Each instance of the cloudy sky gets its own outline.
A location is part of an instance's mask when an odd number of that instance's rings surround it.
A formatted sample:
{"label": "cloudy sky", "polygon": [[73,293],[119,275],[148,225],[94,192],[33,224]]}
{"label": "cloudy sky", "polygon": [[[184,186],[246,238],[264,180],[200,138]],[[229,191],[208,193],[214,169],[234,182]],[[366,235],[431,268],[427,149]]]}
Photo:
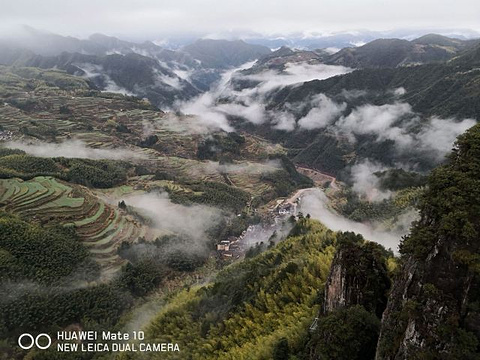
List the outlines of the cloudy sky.
{"label": "cloudy sky", "polygon": [[480,30],[480,0],[457,0],[453,2],[444,0],[167,0],[17,0],[13,1],[1,0],[0,23],[0,31],[4,31],[13,25],[23,24],[58,33],[83,37],[95,32],[124,36],[152,38],[176,35],[205,35],[244,34],[248,32],[256,32],[264,34],[287,34],[296,32],[309,33],[325,33],[357,29],[386,30],[397,28],[421,28],[442,29],[451,28]]}

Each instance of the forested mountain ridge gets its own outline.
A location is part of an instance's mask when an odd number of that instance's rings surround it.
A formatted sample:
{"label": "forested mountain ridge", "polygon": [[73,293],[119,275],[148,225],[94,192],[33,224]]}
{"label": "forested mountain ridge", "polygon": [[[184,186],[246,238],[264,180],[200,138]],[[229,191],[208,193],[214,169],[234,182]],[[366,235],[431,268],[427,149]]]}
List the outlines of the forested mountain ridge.
{"label": "forested mountain ridge", "polygon": [[376,359],[478,359],[478,346],[480,338],[478,305],[480,298],[478,291],[480,287],[478,272],[480,249],[478,241],[480,229],[478,217],[480,210],[479,198],[480,180],[480,128],[478,124],[459,137],[456,148],[450,156],[447,164],[434,170],[429,178],[428,187],[420,207],[420,220],[412,226],[411,233],[401,244],[401,266],[390,294],[388,304],[382,319],[382,328],[377,350]]}
{"label": "forested mountain ridge", "polygon": [[54,68],[64,70],[71,74],[82,76],[90,80],[98,89],[148,98],[156,107],[171,107],[177,101],[186,101],[209,89],[210,85],[219,79],[222,71],[256,59],[270,53],[270,49],[264,46],[248,44],[242,41],[212,40],[200,40],[177,51],[165,49],[151,42],[135,43],[100,34],[93,34],[86,40],[46,33],[26,27],[23,34],[15,40],[0,38],[0,64],[4,65],[27,66],[48,69]]}
{"label": "forested mountain ridge", "polygon": [[[387,94],[388,90],[403,87],[406,92],[399,98],[410,103],[414,109],[429,114],[443,116],[476,117],[480,115],[479,103],[475,100],[480,92],[478,79],[480,72],[476,69],[480,61],[480,45],[477,45],[446,63],[440,64],[431,64],[409,67],[355,70],[351,73],[322,80],[314,80],[292,88],[287,87],[272,94],[269,106],[273,108],[280,107],[284,104],[295,102],[314,93],[324,93],[330,96],[340,96],[342,92],[356,90],[371,92],[363,95],[376,100],[376,104],[381,104],[388,100]],[[384,93],[384,99],[375,99],[376,92]]]}
{"label": "forested mountain ridge", "polygon": [[347,48],[343,49],[329,57],[326,62],[330,64],[341,65],[356,68],[390,68],[436,62],[444,62],[452,58],[457,54],[466,49],[474,45],[475,41],[464,41],[450,38],[434,34],[429,34],[411,41],[400,39],[378,39],[356,48]]}
{"label": "forested mountain ridge", "polygon": [[345,48],[334,54],[330,54],[322,48],[314,51],[282,50],[272,51],[265,46],[250,44],[241,40],[232,41],[203,39],[176,50],[166,49],[152,42],[136,43],[101,34],[93,34],[87,40],[47,33],[26,27],[21,36],[14,40],[0,38],[0,63],[5,65],[32,66],[63,69],[70,73],[88,77],[99,89],[132,94],[142,97],[147,97],[157,106],[169,107],[176,101],[186,101],[209,89],[211,85],[220,79],[222,71],[236,67],[253,60],[260,59],[250,73],[254,73],[266,68],[284,67],[286,62],[324,63],[334,65],[341,65],[353,68],[392,68],[401,66],[431,63],[441,63],[449,60],[476,44],[474,40],[460,40],[432,34],[410,41],[398,39],[378,39],[359,47]]}
{"label": "forested mountain ridge", "polygon": [[200,61],[202,65],[211,68],[223,68],[236,67],[254,59],[258,59],[271,53],[271,50],[267,46],[249,44],[241,40],[232,41],[220,40],[202,39],[195,42],[182,48],[182,50],[194,58]]}
{"label": "forested mountain ridge", "polygon": [[[201,288],[196,287],[179,293],[153,320],[146,334],[153,339],[167,341],[172,340],[187,344],[186,355],[193,359],[264,359],[281,358],[273,356],[278,347],[287,348],[286,355],[303,352],[304,342],[308,333],[308,328],[320,306],[323,285],[328,275],[329,266],[332,259],[337,236],[318,222],[301,218],[294,227],[288,239],[254,258],[232,265],[221,272],[213,283]],[[185,354],[180,356],[172,353],[164,355],[168,358],[184,358]]]}
{"label": "forested mountain ridge", "polygon": [[[281,114],[288,111],[292,112],[295,123],[291,131],[273,130],[267,123],[256,126],[249,124],[242,125],[247,129],[280,143],[288,149],[294,161],[337,175],[357,160],[368,158],[391,166],[395,163],[408,163],[415,162],[418,169],[423,171],[431,169],[432,161],[416,154],[401,154],[395,150],[395,142],[400,136],[380,140],[367,130],[356,130],[362,135],[356,137],[356,142],[349,141],[350,127],[345,130],[345,125],[351,125],[345,118],[357,121],[362,116],[366,116],[368,110],[373,112],[367,116],[374,116],[377,112],[385,115],[387,119],[393,118],[391,126],[386,119],[384,125],[386,129],[393,125],[401,132],[413,135],[421,131],[422,126],[428,127],[431,119],[439,119],[439,124],[446,124],[448,120],[459,123],[464,119],[480,119],[480,71],[478,70],[480,47],[478,45],[445,63],[392,68],[362,69],[323,80],[314,80],[273,90],[266,95],[265,104],[267,110]],[[302,127],[302,119],[310,118],[307,114],[318,112],[317,119],[332,117],[324,124],[311,128]],[[324,97],[320,106],[314,101],[320,96]],[[410,126],[412,118],[417,118],[415,126]],[[399,156],[392,163],[392,155]],[[394,109],[399,110],[399,114],[395,115]],[[376,122],[372,121],[371,126],[375,127]]]}

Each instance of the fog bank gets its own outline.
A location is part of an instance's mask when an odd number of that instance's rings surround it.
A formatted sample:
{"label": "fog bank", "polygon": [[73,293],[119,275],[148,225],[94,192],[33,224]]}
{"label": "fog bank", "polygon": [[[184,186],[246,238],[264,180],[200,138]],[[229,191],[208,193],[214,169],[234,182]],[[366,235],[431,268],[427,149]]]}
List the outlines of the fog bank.
{"label": "fog bank", "polygon": [[27,143],[19,141],[13,141],[7,142],[3,145],[8,148],[19,149],[25,151],[27,154],[39,157],[54,157],[77,158],[96,159],[127,160],[147,158],[142,154],[138,153],[126,148],[101,149],[88,147],[87,144],[80,140],[68,140],[61,143],[47,143],[43,142],[31,143]]}
{"label": "fog bank", "polygon": [[148,217],[152,222],[153,226],[162,230],[185,236],[194,241],[203,243],[206,242],[206,231],[219,222],[222,216],[221,211],[215,208],[203,205],[197,205],[185,206],[171,202],[167,193],[162,193],[156,192],[138,195],[128,196],[123,199],[128,206],[132,206],[141,211],[142,215]]}
{"label": "fog bank", "polygon": [[[392,232],[381,230],[376,226],[355,222],[344,217],[330,210],[327,205],[328,200],[325,194],[321,190],[313,189],[305,193],[301,200],[300,209],[304,214],[310,214],[311,217],[320,221],[326,226],[332,230],[337,231],[352,231],[361,234],[365,239],[379,243],[388,249],[389,248],[398,254],[398,246],[403,235],[406,235],[407,231]],[[399,225],[405,228],[405,223],[414,219],[415,214],[410,213],[400,218],[403,223]]]}

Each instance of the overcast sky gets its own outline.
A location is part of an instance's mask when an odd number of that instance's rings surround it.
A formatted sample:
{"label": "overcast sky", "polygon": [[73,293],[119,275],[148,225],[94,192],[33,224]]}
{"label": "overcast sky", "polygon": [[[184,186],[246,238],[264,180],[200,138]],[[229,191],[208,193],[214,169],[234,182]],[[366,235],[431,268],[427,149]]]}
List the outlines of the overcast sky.
{"label": "overcast sky", "polygon": [[386,30],[398,28],[454,28],[480,30],[480,0],[474,0],[285,0],[112,0],[0,0],[0,30],[5,32],[7,27],[22,24],[58,33],[83,37],[96,32],[115,35],[155,39],[175,35],[222,35],[229,32],[237,33],[256,32],[264,34],[286,34],[296,32],[332,32],[357,29]]}

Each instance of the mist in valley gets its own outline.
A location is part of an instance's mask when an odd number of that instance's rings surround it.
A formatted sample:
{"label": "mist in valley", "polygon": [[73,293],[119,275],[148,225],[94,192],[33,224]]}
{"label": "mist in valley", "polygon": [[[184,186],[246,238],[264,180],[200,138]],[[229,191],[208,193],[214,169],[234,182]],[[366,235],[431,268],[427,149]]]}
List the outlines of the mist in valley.
{"label": "mist in valley", "polygon": [[311,217],[318,220],[330,229],[334,231],[352,231],[361,234],[365,239],[379,243],[388,249],[392,249],[396,253],[398,253],[398,246],[403,236],[409,233],[409,224],[416,219],[418,215],[415,210],[409,211],[398,218],[397,223],[397,230],[391,231],[384,229],[380,224],[370,223],[361,223],[350,220],[332,210],[329,206],[329,201],[326,195],[319,189],[313,189],[303,194],[299,208],[305,215],[309,213]]}
{"label": "mist in valley", "polygon": [[9,141],[3,144],[4,147],[23,150],[28,154],[39,157],[54,157],[77,158],[81,158],[99,160],[99,159],[122,160],[129,160],[144,159],[147,157],[140,153],[131,150],[127,148],[117,147],[119,148],[96,148],[90,147],[84,141],[73,139],[58,143],[35,142],[13,141]]}
{"label": "mist in valley", "polygon": [[[420,163],[440,164],[451,149],[457,136],[476,124],[476,120],[471,118],[442,118],[438,116],[426,116],[413,110],[412,106],[404,99],[408,92],[402,87],[389,89],[383,95],[389,99],[386,104],[378,105],[369,102],[370,92],[363,90],[344,90],[335,96],[320,93],[306,97],[300,101],[288,102],[272,107],[271,102],[275,95],[286,89],[291,90],[311,80],[322,80],[351,72],[353,69],[332,65],[300,63],[287,63],[284,70],[274,70],[256,69],[257,63],[249,63],[238,68],[225,72],[219,82],[212,89],[189,101],[175,103],[176,111],[190,115],[188,122],[204,133],[219,131],[242,131],[241,121],[245,121],[256,127],[270,127],[273,132],[277,131],[301,135],[305,132],[314,131],[327,133],[346,140],[355,148],[359,139],[369,137],[376,143],[392,143],[391,163],[397,167],[416,171]],[[370,161],[380,167],[386,166],[373,159],[359,158],[359,162]],[[251,82],[251,86],[238,86],[239,82]],[[175,117],[167,122],[174,123]]]}
{"label": "mist in valley", "polygon": [[[230,117],[240,117],[256,125],[271,121],[279,130],[293,130],[292,123],[293,119],[284,120],[280,118],[291,114],[267,110],[265,98],[270,92],[289,86],[316,79],[321,80],[334,76],[349,73],[352,69],[339,66],[317,64],[313,65],[301,63],[295,64],[288,64],[283,71],[264,70],[253,74],[243,74],[243,70],[254,69],[256,62],[249,62],[237,68],[225,72],[219,82],[213,85],[211,90],[190,101],[177,103],[174,107],[183,113],[195,115],[200,120],[202,124],[214,130],[235,131],[235,126],[229,122]],[[237,81],[253,81],[257,86],[237,90],[234,85]]]}
{"label": "mist in valley", "polygon": [[283,169],[282,163],[278,160],[270,160],[262,162],[248,162],[228,163],[224,163],[209,161],[205,164],[206,171],[214,171],[223,174],[242,175],[240,174],[255,175],[260,175],[269,173],[277,171]]}
{"label": "mist in valley", "polygon": [[349,180],[352,184],[352,189],[358,196],[371,202],[377,202],[382,201],[391,197],[393,193],[391,190],[382,190],[380,184],[381,180],[375,173],[382,171],[389,169],[388,168],[378,163],[373,162],[367,159],[367,160],[357,163],[350,168],[350,176]]}
{"label": "mist in valley", "polygon": [[207,242],[207,236],[206,232],[218,223],[222,217],[222,212],[216,208],[204,205],[193,205],[187,206],[173,203],[169,198],[168,194],[163,192],[153,192],[144,194],[127,196],[118,200],[124,200],[127,205],[139,210],[141,214],[150,220],[152,226],[166,232],[188,237],[193,242],[197,242],[203,244]]}

